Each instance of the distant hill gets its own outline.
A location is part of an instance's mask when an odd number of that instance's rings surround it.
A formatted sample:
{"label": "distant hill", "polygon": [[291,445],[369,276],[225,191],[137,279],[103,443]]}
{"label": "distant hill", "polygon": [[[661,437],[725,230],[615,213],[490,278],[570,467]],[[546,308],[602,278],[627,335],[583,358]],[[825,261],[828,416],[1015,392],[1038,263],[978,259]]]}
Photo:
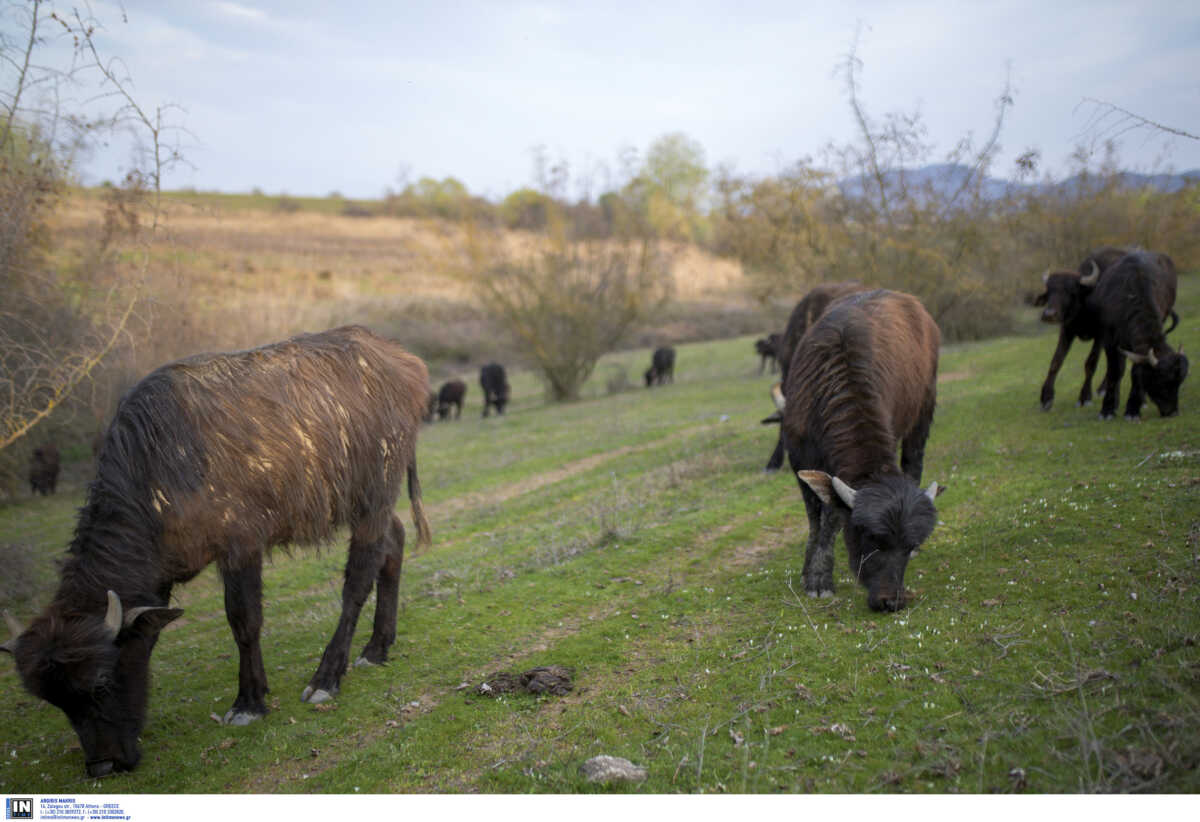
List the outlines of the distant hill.
{"label": "distant hill", "polygon": [[[897,190],[903,182],[909,190],[934,192],[942,200],[954,195],[968,178],[970,170],[967,166],[952,164],[935,164],[919,168],[889,172],[884,178],[890,190]],[[1095,177],[1080,174],[1055,182],[1043,182],[1024,184],[988,177],[983,181],[982,195],[985,200],[994,201],[1013,194],[1059,190],[1065,193],[1074,193]],[[1165,193],[1176,192],[1188,185],[1200,182],[1200,168],[1178,173],[1166,174],[1144,174],[1133,172],[1120,172],[1120,177],[1126,187],[1136,189],[1149,187]],[[841,180],[838,185],[843,194],[850,197],[861,196],[865,189],[864,176],[858,175]]]}

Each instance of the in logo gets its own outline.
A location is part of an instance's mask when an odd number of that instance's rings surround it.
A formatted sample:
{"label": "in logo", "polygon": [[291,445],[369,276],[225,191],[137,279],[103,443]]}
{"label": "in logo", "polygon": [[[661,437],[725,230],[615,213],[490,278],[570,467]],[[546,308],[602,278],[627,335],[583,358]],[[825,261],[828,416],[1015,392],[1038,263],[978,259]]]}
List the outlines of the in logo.
{"label": "in logo", "polygon": [[33,819],[33,798],[6,798],[6,819]]}

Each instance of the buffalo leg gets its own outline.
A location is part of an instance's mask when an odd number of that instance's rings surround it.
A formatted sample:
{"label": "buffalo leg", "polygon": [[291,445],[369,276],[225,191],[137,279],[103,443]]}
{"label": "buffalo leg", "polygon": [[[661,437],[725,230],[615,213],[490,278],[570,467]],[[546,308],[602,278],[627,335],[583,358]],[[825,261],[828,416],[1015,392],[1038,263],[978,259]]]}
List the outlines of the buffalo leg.
{"label": "buffalo leg", "polygon": [[1106,345],[1106,360],[1105,391],[1100,414],[1100,419],[1112,419],[1115,415],[1116,408],[1119,401],[1119,385],[1124,373],[1124,358],[1115,345]]}
{"label": "buffalo leg", "polygon": [[834,558],[833,545],[841,518],[834,506],[823,504],[813,491],[801,482],[801,486],[809,521],[809,533],[803,570],[806,593],[812,597],[830,597],[834,596],[833,571]]}
{"label": "buffalo leg", "polygon": [[1051,409],[1055,395],[1054,388],[1054,382],[1073,341],[1074,337],[1061,330],[1058,342],[1050,364],[1049,370],[1042,387],[1040,398],[1042,410],[1047,411]]}
{"label": "buffalo leg", "polygon": [[340,681],[348,666],[350,646],[361,610],[385,561],[388,534],[386,526],[383,534],[373,539],[365,538],[356,530],[352,537],[344,577],[341,615],[336,629],[309,684],[302,693],[301,701],[317,704],[332,699],[339,689]]}
{"label": "buffalo leg", "polygon": [[[1101,347],[1101,342],[1098,337],[1094,342],[1085,362],[1084,371],[1084,380],[1079,397],[1078,404],[1080,408],[1092,402],[1092,382],[1098,361]],[[1101,387],[1102,394],[1104,381],[1102,380]]]}
{"label": "buffalo leg", "polygon": [[902,441],[901,462],[902,471],[913,480],[916,484],[920,485],[923,471],[923,461],[926,443],[929,435],[932,421],[932,406],[929,411],[922,414],[916,426]]}
{"label": "buffalo leg", "polygon": [[262,622],[262,601],[261,554],[256,554],[244,568],[222,568],[227,618],[239,651],[239,690],[233,705],[223,718],[225,724],[244,725],[268,713],[264,697],[269,691],[261,652],[260,637]]}
{"label": "buffalo leg", "polygon": [[1143,383],[1141,378],[1142,368],[1136,365],[1130,369],[1131,379],[1131,386],[1125,410],[1125,416],[1127,420],[1140,420],[1140,412],[1145,396]]}
{"label": "buffalo leg", "polygon": [[772,473],[778,471],[782,466],[784,457],[785,447],[784,436],[781,428],[775,448],[765,467],[765,472]]}
{"label": "buffalo leg", "polygon": [[399,582],[401,570],[405,537],[403,527],[399,519],[393,516],[386,554],[376,580],[376,602],[372,635],[355,664],[381,664],[386,661],[388,650],[395,641],[397,620]]}

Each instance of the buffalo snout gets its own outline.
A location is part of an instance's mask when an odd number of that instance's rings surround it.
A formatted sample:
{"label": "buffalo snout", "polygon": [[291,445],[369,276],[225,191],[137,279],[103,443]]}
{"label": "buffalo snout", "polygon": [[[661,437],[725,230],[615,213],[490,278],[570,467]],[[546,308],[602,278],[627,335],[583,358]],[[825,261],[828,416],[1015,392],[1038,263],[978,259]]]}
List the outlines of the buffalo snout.
{"label": "buffalo snout", "polygon": [[907,596],[903,590],[893,590],[874,592],[868,593],[868,605],[871,610],[877,612],[896,612],[907,606]]}

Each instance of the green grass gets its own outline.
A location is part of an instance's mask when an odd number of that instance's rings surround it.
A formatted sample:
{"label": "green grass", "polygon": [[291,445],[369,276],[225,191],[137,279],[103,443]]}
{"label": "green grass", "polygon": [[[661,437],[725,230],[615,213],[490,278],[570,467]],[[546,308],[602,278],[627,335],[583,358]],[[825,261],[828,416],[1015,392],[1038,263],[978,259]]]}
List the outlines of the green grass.
{"label": "green grass", "polygon": [[[605,394],[610,365],[640,376],[649,352],[628,352],[605,359],[580,403],[547,407],[534,377],[516,373],[509,415],[483,420],[475,375],[462,421],[423,429],[418,462],[436,545],[405,564],[398,639],[388,666],[349,672],[333,707],[320,711],[297,701],[337,620],[343,547],[275,554],[267,572],[264,641],[273,713],[244,729],[217,724],[235,694],[237,659],[212,569],[176,592],[186,616],[165,631],[153,658],[154,681],[140,769],[105,781],[87,780],[74,734],[61,713],[24,693],[10,664],[0,665],[0,791],[6,792],[737,792],[1194,792],[1200,788],[1200,396],[1195,375],[1183,386],[1180,417],[1163,421],[1150,406],[1142,423],[1097,421],[1097,407],[1073,408],[1085,352],[1076,350],[1060,375],[1057,407],[1042,414],[1036,398],[1055,341],[1053,330],[943,349],[938,406],[924,476],[946,484],[935,533],[908,568],[914,604],[896,615],[874,614],[849,576],[839,540],[834,600],[807,599],[799,576],[807,524],[794,478],[761,473],[776,432],[757,423],[771,407],[749,338],[680,347],[674,386]],[[68,541],[83,489],[0,508],[0,545],[20,544],[36,558],[29,596],[4,603],[26,620],[52,591],[54,559]],[[567,697],[479,697],[470,689],[490,673],[552,664],[574,667],[577,688]],[[584,783],[577,766],[600,752],[629,758],[650,771],[641,785],[603,789]],[[1174,343],[1200,352],[1200,281],[1194,275],[1182,281]],[[369,631],[370,603],[360,623],[355,653]]]}

